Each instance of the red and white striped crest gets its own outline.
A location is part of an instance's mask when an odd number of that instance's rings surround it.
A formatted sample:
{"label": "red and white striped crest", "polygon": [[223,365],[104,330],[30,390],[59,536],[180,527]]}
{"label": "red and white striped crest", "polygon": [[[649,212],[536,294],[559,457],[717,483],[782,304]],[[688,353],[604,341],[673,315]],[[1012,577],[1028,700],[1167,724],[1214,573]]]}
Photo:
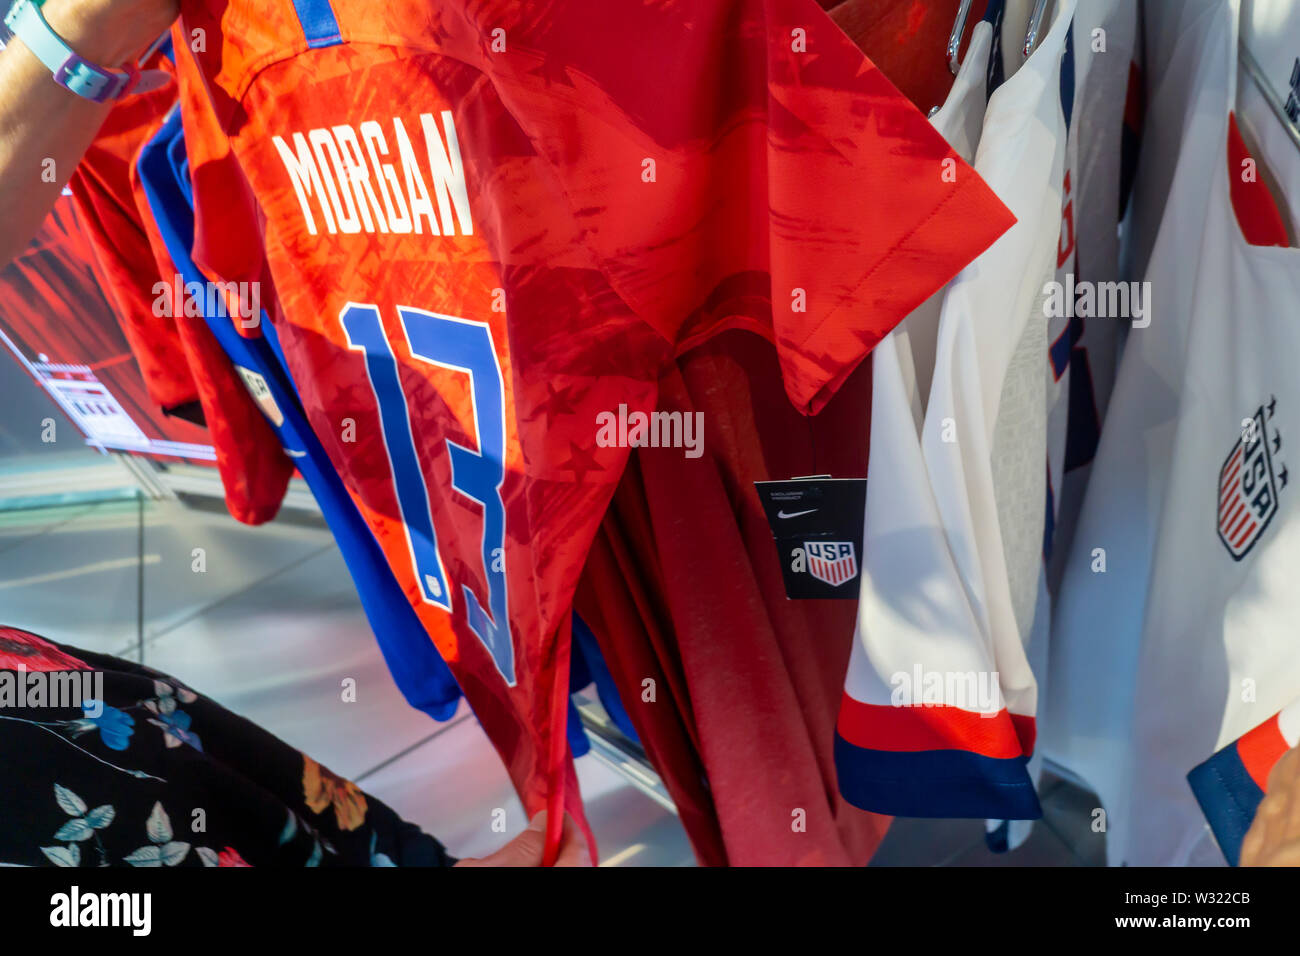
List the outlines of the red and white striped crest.
{"label": "red and white striped crest", "polygon": [[1225,460],[1220,473],[1218,524],[1219,537],[1234,559],[1241,560],[1251,549],[1278,509],[1277,486],[1269,443],[1277,439],[1270,434],[1263,405],[1243,427],[1243,433]]}
{"label": "red and white striped crest", "polygon": [[805,551],[807,558],[809,573],[815,578],[833,587],[838,586],[854,578],[857,574],[857,565],[854,545],[850,542],[836,542],[816,541],[805,543]]}

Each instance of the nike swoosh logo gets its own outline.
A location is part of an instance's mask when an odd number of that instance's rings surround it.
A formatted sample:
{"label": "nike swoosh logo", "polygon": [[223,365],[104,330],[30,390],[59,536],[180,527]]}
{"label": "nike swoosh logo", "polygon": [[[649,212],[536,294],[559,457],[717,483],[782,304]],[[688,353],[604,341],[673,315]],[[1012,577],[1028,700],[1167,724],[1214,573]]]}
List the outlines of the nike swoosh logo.
{"label": "nike swoosh logo", "polygon": [[786,514],[783,510],[778,512],[778,518],[783,519],[793,518],[813,513],[820,509],[811,509],[809,510]]}

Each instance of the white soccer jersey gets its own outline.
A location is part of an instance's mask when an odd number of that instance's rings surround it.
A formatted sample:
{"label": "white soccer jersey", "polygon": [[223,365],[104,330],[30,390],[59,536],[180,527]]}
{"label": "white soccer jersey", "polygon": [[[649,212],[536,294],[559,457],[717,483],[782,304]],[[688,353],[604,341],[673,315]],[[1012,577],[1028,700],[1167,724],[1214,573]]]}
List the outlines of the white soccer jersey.
{"label": "white soccer jersey", "polygon": [[1181,19],[1182,35],[1167,42],[1168,66],[1152,100],[1148,130],[1178,130],[1178,138],[1143,156],[1138,184],[1169,177],[1171,167],[1152,164],[1177,155],[1167,197],[1157,194],[1161,219],[1144,277],[1151,283],[1151,323],[1129,335],[1056,609],[1050,698],[1044,746],[1050,756],[1095,787],[1107,812],[1107,845],[1110,862],[1153,866],[1205,861],[1205,823],[1185,776],[1209,754],[1269,718],[1300,693],[1300,655],[1295,654],[1295,623],[1300,617],[1300,592],[1293,579],[1300,562],[1300,524],[1287,460],[1300,399],[1294,358],[1299,352],[1300,250],[1264,244],[1268,235],[1285,247],[1285,230],[1264,186],[1241,181],[1245,151],[1230,120],[1236,94],[1238,3],[1224,0]]}
{"label": "white soccer jersey", "polygon": [[[1045,695],[1050,632],[1050,587],[1043,560],[1069,534],[1079,507],[1113,374],[1114,320],[1094,321],[1062,308],[1047,318],[1038,313],[1027,327],[1005,380],[993,445],[994,488],[1007,558],[1008,577],[1018,625],[1028,636],[1027,654],[1042,699]],[[1136,9],[1131,0],[1078,0],[1069,30],[1060,73],[1060,99],[1066,130],[1065,162],[1061,183],[1062,208],[1054,277],[1063,290],[1118,278],[1118,219],[1124,110],[1136,28]],[[1015,847],[1029,836],[1030,824],[1021,822],[1002,828],[990,820],[990,845],[1001,850]],[[1034,758],[1028,767],[1036,785],[1042,762]],[[1066,292],[1055,301],[1072,304],[1074,298]],[[1046,471],[1046,502],[1039,492]],[[1045,449],[1035,438],[1046,430]]]}
{"label": "white soccer jersey", "polygon": [[[1289,101],[1294,110],[1300,102],[1300,17],[1300,6],[1292,0],[1246,0],[1242,21],[1244,41],[1265,73],[1274,95],[1281,101]],[[1293,241],[1300,228],[1300,164],[1294,140],[1269,105],[1256,82],[1243,71],[1239,71],[1238,118],[1242,131],[1273,178],[1279,198],[1285,204]]]}
{"label": "white soccer jersey", "polygon": [[[1012,593],[1009,562],[1023,561],[1040,571],[1045,493],[1046,415],[1043,367],[1047,333],[1040,309],[1043,286],[1053,274],[1060,223],[1065,134],[1059,91],[1061,61],[1075,0],[1062,0],[1036,52],[990,97],[974,167],[1016,216],[1018,223],[952,281],[942,304],[927,404],[917,384],[922,320],[878,346],[874,355],[872,435],[859,618],[837,731],[836,756],[841,791],[857,806],[894,815],[1031,818],[1041,812],[1026,765],[1034,743],[1035,678],[1025,653],[1037,600]],[[999,469],[1012,460],[1020,467],[995,475],[995,450]],[[1038,584],[1039,573],[1016,578]]]}

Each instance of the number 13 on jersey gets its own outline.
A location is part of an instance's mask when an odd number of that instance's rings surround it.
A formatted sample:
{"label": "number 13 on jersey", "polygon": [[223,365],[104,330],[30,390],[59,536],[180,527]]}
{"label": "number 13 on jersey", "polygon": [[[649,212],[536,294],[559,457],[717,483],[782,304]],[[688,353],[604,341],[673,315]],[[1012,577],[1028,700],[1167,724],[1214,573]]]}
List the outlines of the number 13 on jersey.
{"label": "number 13 on jersey", "polygon": [[[478,452],[447,440],[454,489],[483,506],[482,561],[488,588],[488,611],[468,584],[462,584],[468,624],[489,653],[508,686],[515,685],[514,653],[508,614],[508,599],[504,560],[504,506],[500,493],[504,477],[505,425],[503,380],[488,324],[403,306],[396,310],[413,359],[469,376]],[[382,432],[412,564],[425,603],[453,612],[453,598],[439,549],[425,477],[419,463],[409,407],[400,382],[397,359],[384,332],[378,306],[348,302],[339,316],[350,349],[362,353],[379,412]]]}

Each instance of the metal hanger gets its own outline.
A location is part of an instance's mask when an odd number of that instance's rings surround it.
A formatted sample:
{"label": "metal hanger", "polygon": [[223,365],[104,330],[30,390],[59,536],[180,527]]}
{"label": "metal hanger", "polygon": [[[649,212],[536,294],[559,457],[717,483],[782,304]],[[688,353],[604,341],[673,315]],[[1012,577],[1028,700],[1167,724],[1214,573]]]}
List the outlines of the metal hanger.
{"label": "metal hanger", "polygon": [[1030,15],[1022,51],[1023,58],[1027,59],[1037,44],[1047,6],[1048,0],[1035,0],[1035,4]]}
{"label": "metal hanger", "polygon": [[1239,30],[1239,51],[1241,64],[1252,79],[1267,103],[1282,124],[1293,144],[1300,149],[1300,129],[1288,114],[1284,102],[1275,89],[1258,61],[1249,48],[1243,32]]}
{"label": "metal hanger", "polygon": [[966,24],[973,0],[961,0],[954,24],[950,34],[946,50],[949,68],[954,76],[958,74],[960,67],[959,55],[961,41],[965,31]]}

